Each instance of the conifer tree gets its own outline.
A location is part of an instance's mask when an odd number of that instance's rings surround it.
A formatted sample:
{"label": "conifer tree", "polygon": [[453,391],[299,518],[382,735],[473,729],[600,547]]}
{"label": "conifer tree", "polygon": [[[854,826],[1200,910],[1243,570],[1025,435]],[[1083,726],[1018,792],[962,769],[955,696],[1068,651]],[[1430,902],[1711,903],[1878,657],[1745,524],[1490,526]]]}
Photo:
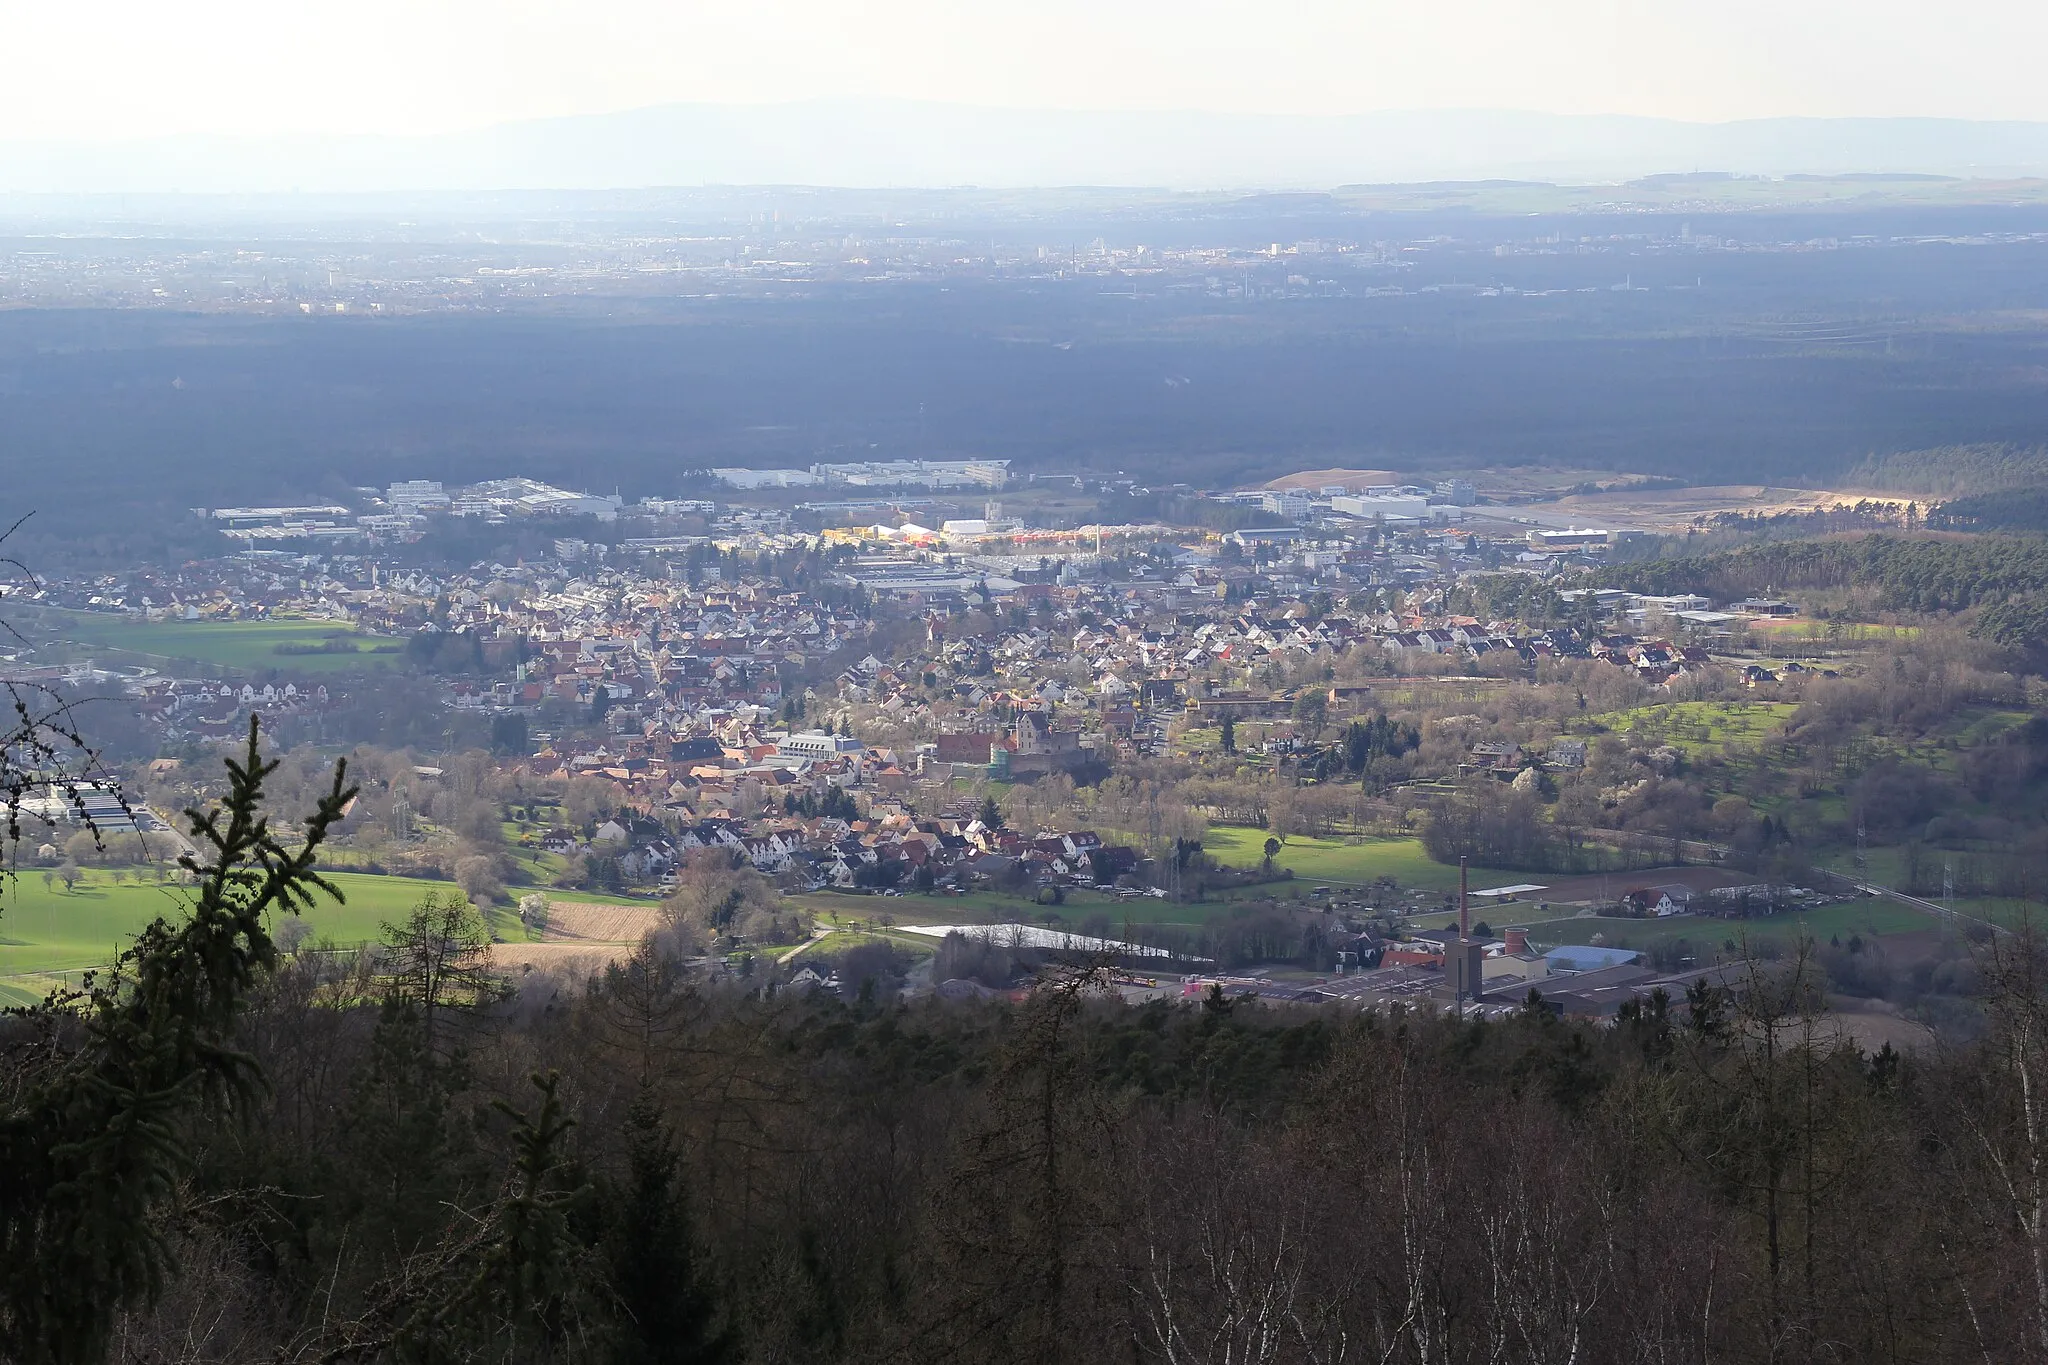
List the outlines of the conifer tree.
{"label": "conifer tree", "polygon": [[715,1306],[702,1284],[696,1261],[688,1199],[680,1174],[680,1157],[650,1082],[643,1080],[626,1117],[626,1174],[614,1197],[608,1260],[620,1318],[613,1358],[617,1365],[711,1365],[730,1356],[728,1337],[714,1326]]}
{"label": "conifer tree", "polygon": [[263,759],[253,716],[243,756],[228,760],[229,791],[218,809],[187,812],[198,855],[181,856],[180,865],[196,884],[189,918],[152,922],[109,974],[24,1012],[36,1045],[14,1055],[0,1109],[0,1358],[26,1365],[82,1365],[103,1359],[115,1314],[156,1294],[175,1267],[154,1219],[192,1160],[186,1124],[196,1112],[223,1113],[250,1099],[260,1081],[249,1058],[229,1045],[232,1028],[253,986],[278,958],[270,933],[272,915],[307,909],[319,894],[342,895],[313,868],[316,852],[354,794],[341,762],[295,848],[274,836],[263,810],[263,783],[278,763]]}

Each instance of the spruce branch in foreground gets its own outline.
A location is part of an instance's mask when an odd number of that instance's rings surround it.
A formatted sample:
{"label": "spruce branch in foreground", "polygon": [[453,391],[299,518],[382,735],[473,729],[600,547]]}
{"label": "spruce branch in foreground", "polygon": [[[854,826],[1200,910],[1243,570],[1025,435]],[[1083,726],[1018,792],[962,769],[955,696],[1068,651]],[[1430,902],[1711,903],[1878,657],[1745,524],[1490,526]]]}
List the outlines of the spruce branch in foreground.
{"label": "spruce branch in foreground", "polygon": [[243,756],[228,760],[229,793],[216,810],[187,812],[193,838],[205,861],[188,854],[179,861],[195,883],[189,916],[152,922],[107,977],[15,1013],[0,1089],[0,1357],[27,1365],[81,1365],[104,1358],[110,1324],[120,1309],[155,1295],[175,1268],[153,1218],[189,1161],[188,1121],[198,1114],[223,1112],[262,1083],[253,1062],[230,1044],[231,1031],[253,984],[278,958],[265,921],[274,910],[294,914],[313,905],[317,894],[342,895],[314,869],[316,852],[352,797],[342,762],[295,849],[275,838],[262,807],[264,781],[277,764],[263,759],[254,717]]}

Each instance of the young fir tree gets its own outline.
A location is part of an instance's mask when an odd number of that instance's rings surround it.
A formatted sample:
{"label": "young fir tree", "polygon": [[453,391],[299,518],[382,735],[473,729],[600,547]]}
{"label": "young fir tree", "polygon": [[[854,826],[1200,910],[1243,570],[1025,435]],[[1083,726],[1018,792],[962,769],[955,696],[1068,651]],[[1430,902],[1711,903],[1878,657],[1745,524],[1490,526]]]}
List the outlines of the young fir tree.
{"label": "young fir tree", "polygon": [[448,1011],[486,1003],[500,993],[503,985],[488,969],[489,934],[480,916],[459,894],[434,892],[417,902],[403,923],[384,925],[384,950],[389,966],[389,990],[393,999],[417,1015],[428,1051],[438,1053],[443,1047],[441,1020]]}
{"label": "young fir tree", "polygon": [[0,1358],[23,1365],[71,1365],[103,1359],[116,1313],[155,1295],[175,1268],[155,1218],[192,1160],[189,1123],[200,1114],[220,1114],[248,1101],[260,1082],[252,1062],[229,1044],[233,1026],[254,984],[276,961],[271,917],[308,908],[318,892],[341,894],[313,869],[316,852],[352,797],[341,762],[295,848],[275,838],[263,810],[263,782],[278,764],[263,760],[253,717],[243,757],[228,760],[229,792],[217,810],[187,812],[198,853],[179,860],[196,885],[188,918],[150,924],[109,975],[24,1012],[37,1042],[10,1056],[0,1115]]}
{"label": "young fir tree", "polygon": [[697,1268],[689,1206],[681,1174],[680,1157],[650,1083],[644,1079],[626,1117],[626,1176],[614,1193],[608,1256],[611,1286],[617,1301],[619,1320],[612,1358],[617,1365],[711,1365],[730,1356],[729,1339],[715,1327],[715,1307]]}
{"label": "young fir tree", "polygon": [[359,1235],[382,1252],[404,1255],[431,1240],[455,1200],[470,1153],[452,1109],[458,1064],[441,1062],[432,1052],[420,1012],[407,1000],[391,995],[384,1002],[370,1042],[370,1056],[350,1092],[342,1130],[346,1160],[357,1185],[364,1224]]}

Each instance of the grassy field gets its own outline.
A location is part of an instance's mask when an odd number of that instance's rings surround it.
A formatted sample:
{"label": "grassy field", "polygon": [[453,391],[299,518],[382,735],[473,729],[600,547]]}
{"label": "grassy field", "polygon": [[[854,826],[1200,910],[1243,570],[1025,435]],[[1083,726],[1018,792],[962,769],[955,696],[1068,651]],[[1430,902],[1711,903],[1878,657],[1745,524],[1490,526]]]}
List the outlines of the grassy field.
{"label": "grassy field", "polygon": [[1959,709],[1940,726],[1937,733],[1943,738],[1963,747],[1972,747],[1992,742],[2012,729],[2025,724],[2033,718],[2033,713],[2022,710],[1985,707],[1967,707]]}
{"label": "grassy field", "polygon": [[1717,749],[1729,744],[1757,748],[1775,735],[1797,707],[1785,702],[1713,702],[1697,701],[1650,705],[1596,717],[1608,730],[1669,744],[1690,755]]}
{"label": "grassy field", "polygon": [[[1559,911],[1557,907],[1535,900],[1518,900],[1497,904],[1475,903],[1470,911],[1475,925],[1483,924],[1497,933],[1512,925],[1525,927],[1558,922]],[[1454,928],[1457,922],[1456,913],[1434,912],[1410,915],[1409,922],[1418,930],[1430,931]]]}
{"label": "grassy field", "polygon": [[1833,939],[1919,931],[1937,927],[1934,917],[1908,905],[1888,899],[1866,899],[1764,918],[1737,920],[1687,916],[1658,920],[1587,917],[1550,920],[1527,925],[1532,945],[1540,950],[1562,945],[1587,946],[1597,934],[1604,945],[1645,951],[1684,939],[1701,962],[1738,956],[1728,944],[1787,944],[1804,931],[1823,944]]}
{"label": "grassy field", "polygon": [[[1189,904],[1147,897],[1124,899],[1085,888],[1070,888],[1062,905],[1039,904],[1028,898],[983,890],[963,895],[924,895],[908,893],[896,898],[823,892],[794,896],[789,899],[814,913],[825,924],[873,924],[885,914],[898,924],[933,925],[1009,920],[1039,925],[1054,923],[1079,932],[1085,923],[1098,917],[1106,921],[1112,938],[1125,926],[1171,925],[1197,927],[1231,911],[1235,902],[1227,898]],[[1289,884],[1279,883],[1256,888],[1260,894],[1289,895]]]}
{"label": "grassy field", "polygon": [[[59,979],[74,983],[79,972],[107,965],[153,918],[179,916],[187,904],[181,889],[134,881],[116,884],[106,872],[93,871],[72,892],[45,886],[37,875],[23,876],[0,894],[0,1004],[19,1004],[38,999]],[[455,891],[452,883],[366,874],[336,873],[329,875],[347,899],[343,905],[324,899],[304,916],[315,937],[350,947],[379,938],[384,922],[400,920],[426,893]],[[524,937],[514,913],[506,911],[493,916],[493,929],[506,937]],[[571,893],[577,900],[601,900],[578,893]]]}
{"label": "grassy field", "polygon": [[[1063,905],[1042,905],[1024,897],[983,890],[964,895],[906,895],[885,897],[822,892],[791,897],[827,923],[872,922],[884,914],[904,924],[966,923],[1009,918],[1044,925],[1053,916],[1072,929],[1098,917],[1108,922],[1113,937],[1121,926],[1199,926],[1231,914],[1240,900],[1305,896],[1314,885],[1362,885],[1386,874],[1405,887],[1442,891],[1456,888],[1458,869],[1429,861],[1416,839],[1347,840],[1290,837],[1276,863],[1294,870],[1297,878],[1216,892],[1200,903],[1180,903],[1147,897],[1125,899],[1082,888],[1069,888]],[[1262,861],[1265,831],[1213,825],[1205,836],[1205,849],[1224,865],[1251,867]],[[1474,889],[1529,880],[1521,874],[1473,868]]]}
{"label": "grassy field", "polygon": [[[358,671],[399,662],[396,652],[374,653],[378,645],[394,646],[400,642],[356,633],[342,622],[289,619],[244,621],[146,622],[96,613],[47,610],[37,613],[31,625],[32,638],[72,641],[79,645],[117,651],[151,660],[187,660],[245,673],[272,668],[296,674]],[[333,637],[345,637],[358,647],[353,653],[278,653],[278,647],[313,647]]]}
{"label": "grassy field", "polygon": [[1795,641],[1815,647],[1830,646],[1857,646],[1915,638],[1920,627],[1877,623],[1826,622],[1800,618],[1783,619],[1751,621],[1746,628],[1751,633],[1768,641]]}
{"label": "grassy field", "polygon": [[1037,925],[1053,915],[1070,924],[1100,915],[1117,924],[1127,919],[1134,923],[1184,922],[1203,913],[1200,908],[1144,898],[1121,901],[1113,895],[1070,886],[1062,905],[1040,904],[1028,897],[992,891],[976,891],[961,895],[929,895],[908,893],[895,897],[819,892],[789,897],[828,924],[859,922],[872,925],[881,915],[903,924],[934,925],[1014,918]]}
{"label": "grassy field", "polygon": [[938,950],[938,940],[923,936],[883,930],[874,932],[856,931],[837,931],[815,940],[802,956],[824,959],[834,958],[855,948],[872,944],[882,944],[919,957],[931,956]]}
{"label": "grassy field", "polygon": [[[1285,840],[1275,865],[1293,870],[1297,878],[1310,883],[1365,884],[1387,875],[1403,886],[1444,891],[1457,887],[1458,868],[1429,860],[1417,838],[1365,838],[1351,839],[1292,836]],[[1267,831],[1235,826],[1212,826],[1204,837],[1204,850],[1226,866],[1253,867],[1261,863]],[[1526,874],[1476,867],[1470,869],[1474,889],[1532,880]]]}
{"label": "grassy field", "polygon": [[872,923],[884,915],[901,923],[936,924],[973,921],[988,915],[999,915],[1013,911],[1025,915],[1038,908],[1026,898],[985,891],[956,896],[907,893],[897,897],[821,891],[787,897],[791,902],[805,907],[826,924],[859,922]]}

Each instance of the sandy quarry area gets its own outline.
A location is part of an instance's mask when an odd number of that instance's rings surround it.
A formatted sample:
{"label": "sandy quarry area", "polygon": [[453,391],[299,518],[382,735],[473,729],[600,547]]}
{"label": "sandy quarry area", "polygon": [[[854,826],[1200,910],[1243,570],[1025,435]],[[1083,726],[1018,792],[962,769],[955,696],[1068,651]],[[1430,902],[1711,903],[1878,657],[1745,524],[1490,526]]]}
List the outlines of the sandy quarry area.
{"label": "sandy quarry area", "polygon": [[[1681,531],[1695,521],[1724,511],[1770,516],[1868,500],[1904,505],[1912,496],[1850,489],[1810,489],[1755,485],[1726,485],[1683,488],[1642,487],[1638,482],[1648,477],[1624,472],[1532,466],[1464,472],[1490,504],[1471,509],[1467,515],[1485,519],[1531,522],[1548,527],[1588,526]],[[1432,474],[1335,467],[1292,472],[1260,485],[1267,490],[1317,490],[1340,486],[1352,492],[1378,485],[1432,482]],[[1564,490],[1598,485],[1605,492],[1568,493]]]}
{"label": "sandy quarry area", "polygon": [[1636,528],[1650,530],[1682,530],[1696,520],[1722,512],[1768,515],[1807,511],[1866,500],[1904,504],[1913,500],[1910,496],[1835,490],[1796,489],[1754,485],[1731,485],[1659,490],[1622,490],[1606,493],[1575,495],[1503,509],[1509,516],[1540,516],[1547,524],[1562,518],[1581,526]]}
{"label": "sandy quarry area", "polygon": [[1411,474],[1405,476],[1392,471],[1334,468],[1320,470],[1298,471],[1270,481],[1261,487],[1274,490],[1299,489],[1315,491],[1325,487],[1343,486],[1348,491],[1357,491],[1367,487],[1400,484],[1413,481],[1416,476]]}
{"label": "sandy quarry area", "polygon": [[1653,476],[1635,472],[1558,466],[1528,465],[1455,471],[1455,476],[1470,480],[1481,497],[1497,501],[1525,498],[1561,497],[1574,488],[1586,487],[1622,491],[1651,480]]}

